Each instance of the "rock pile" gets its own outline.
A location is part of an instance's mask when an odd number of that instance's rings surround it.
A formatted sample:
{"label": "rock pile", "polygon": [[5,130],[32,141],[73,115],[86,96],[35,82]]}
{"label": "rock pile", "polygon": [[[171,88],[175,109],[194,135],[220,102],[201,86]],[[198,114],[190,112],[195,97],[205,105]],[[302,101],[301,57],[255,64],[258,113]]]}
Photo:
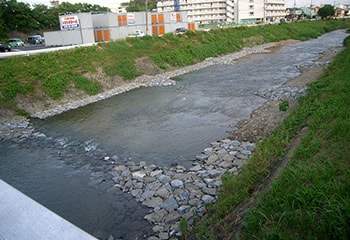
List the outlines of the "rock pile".
{"label": "rock pile", "polygon": [[154,236],[148,239],[166,239],[177,238],[181,236],[180,227],[180,223],[181,219],[186,219],[190,225],[198,217],[202,216],[205,212],[205,205],[217,201],[217,189],[222,185],[222,176],[226,173],[238,174],[239,170],[246,162],[254,150],[254,143],[242,142],[226,139],[221,141],[213,143],[200,154],[196,156],[196,159],[188,170],[183,166],[177,165],[170,167],[161,167],[154,165],[148,165],[144,162],[137,163],[130,161],[119,163],[115,166],[113,174],[116,185],[125,192],[130,193],[138,201],[150,208],[150,213],[144,218],[153,225]]}
{"label": "rock pile", "polygon": [[307,87],[286,87],[280,86],[282,87],[271,88],[265,91],[261,92],[256,92],[255,94],[264,98],[266,98],[272,100],[295,100],[301,96],[306,94]]}

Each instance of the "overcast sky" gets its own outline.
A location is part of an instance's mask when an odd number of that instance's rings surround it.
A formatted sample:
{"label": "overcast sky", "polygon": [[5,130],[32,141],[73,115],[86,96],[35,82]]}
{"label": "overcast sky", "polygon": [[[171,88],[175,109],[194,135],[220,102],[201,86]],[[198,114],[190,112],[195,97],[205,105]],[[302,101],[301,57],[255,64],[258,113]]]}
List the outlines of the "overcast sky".
{"label": "overcast sky", "polygon": [[[286,7],[293,7],[295,3],[296,7],[300,7],[312,4],[314,5],[329,4],[333,4],[337,5],[341,3],[345,4],[349,4],[350,2],[349,0],[286,0]],[[72,3],[72,4],[81,2],[82,3],[96,4],[102,6],[112,8],[118,7],[121,2],[130,2],[127,0],[61,0],[60,3],[63,2],[68,2]],[[50,6],[50,0],[19,0],[17,1],[29,3],[30,5],[37,4],[43,4],[49,6]]]}

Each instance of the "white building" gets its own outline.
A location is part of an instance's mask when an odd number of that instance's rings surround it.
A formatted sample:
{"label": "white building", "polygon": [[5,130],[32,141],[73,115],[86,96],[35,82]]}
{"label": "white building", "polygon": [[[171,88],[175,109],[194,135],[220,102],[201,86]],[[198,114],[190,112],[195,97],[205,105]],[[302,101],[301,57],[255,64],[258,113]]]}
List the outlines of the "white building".
{"label": "white building", "polygon": [[[190,22],[194,22],[206,24],[207,23],[216,23],[225,22],[227,17],[226,18],[227,7],[226,0],[179,0],[180,10],[182,12],[187,12],[188,20]],[[174,0],[157,0],[157,8],[158,12],[168,12],[174,11]]]}
{"label": "white building", "polygon": [[285,0],[265,0],[265,10],[266,8],[265,15],[266,21],[267,23],[274,22],[280,22],[281,19],[285,19],[286,15],[286,11]]}
{"label": "white building", "polygon": [[[220,23],[225,22],[229,23],[233,22],[239,24],[251,24],[268,21],[269,22],[275,21],[278,19],[285,18],[285,0],[179,0],[180,11],[187,12],[188,20],[191,21],[204,24],[213,23]],[[174,0],[158,0],[157,5],[157,10],[160,12],[174,11],[175,7],[174,4]]]}
{"label": "white building", "polygon": [[99,14],[85,13],[79,13],[63,15],[59,16],[61,31],[44,32],[45,44],[47,46],[63,46],[70,45],[91,44],[97,42],[109,41],[119,39],[123,39],[129,36],[132,36],[135,30],[143,31],[147,35],[162,35],[168,33],[175,32],[176,28],[185,28],[196,31],[198,23],[188,22],[186,12],[153,12],[115,13],[108,12]]}
{"label": "white building", "polygon": [[239,24],[250,24],[259,23],[263,21],[264,15],[264,0],[236,0],[235,5],[236,9],[235,14],[235,19],[234,21]]}

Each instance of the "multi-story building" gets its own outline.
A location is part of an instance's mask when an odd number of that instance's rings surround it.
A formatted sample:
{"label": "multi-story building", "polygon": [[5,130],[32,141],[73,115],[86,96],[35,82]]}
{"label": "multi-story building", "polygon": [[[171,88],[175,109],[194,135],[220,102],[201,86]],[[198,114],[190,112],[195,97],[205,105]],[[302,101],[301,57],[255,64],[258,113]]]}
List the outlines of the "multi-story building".
{"label": "multi-story building", "polygon": [[239,24],[252,24],[256,23],[263,22],[264,14],[264,0],[236,0],[235,22]]}
{"label": "multi-story building", "polygon": [[[226,17],[227,7],[226,0],[180,0],[177,2],[181,11],[187,12],[188,20],[190,22],[196,22],[205,24],[208,23],[218,23],[226,21]],[[158,0],[157,4],[157,8],[158,12],[162,12],[175,11],[175,0]]]}
{"label": "multi-story building", "polygon": [[158,12],[175,11],[175,6],[181,10],[187,12],[188,16],[188,21],[198,22],[203,24],[214,23],[220,23],[224,22],[229,23],[246,24],[250,24],[267,21],[272,22],[285,17],[285,0],[158,0],[157,7]]}
{"label": "multi-story building", "polygon": [[285,0],[265,0],[265,18],[267,23],[272,22],[280,22],[281,19],[285,19],[286,17],[286,13]]}

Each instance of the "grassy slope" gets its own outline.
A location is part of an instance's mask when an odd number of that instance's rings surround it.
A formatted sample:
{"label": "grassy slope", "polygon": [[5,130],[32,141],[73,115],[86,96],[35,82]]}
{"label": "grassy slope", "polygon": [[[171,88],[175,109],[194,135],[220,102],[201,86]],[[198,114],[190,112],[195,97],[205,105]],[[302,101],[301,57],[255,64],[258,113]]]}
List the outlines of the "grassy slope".
{"label": "grassy slope", "polygon": [[303,115],[307,112],[302,120],[308,127],[308,131],[296,151],[290,164],[284,171],[279,180],[274,183],[268,195],[263,198],[250,212],[247,217],[245,231],[243,239],[262,238],[295,239],[349,239],[350,235],[350,124],[350,40],[348,36],[347,41],[347,49],[338,56],[336,61],[329,68],[325,76],[311,86],[308,96],[301,101],[301,105],[293,115]]}
{"label": "grassy slope", "polygon": [[259,143],[252,159],[238,177],[228,176],[225,180],[219,196],[219,202],[211,207],[208,215],[194,231],[197,239],[229,239],[233,236],[232,229],[234,217],[230,215],[239,202],[250,197],[253,190],[269,172],[270,167],[284,155],[284,150],[293,136],[302,128],[307,127],[307,133],[298,147],[289,165],[283,172],[279,179],[274,182],[266,195],[261,198],[250,211],[244,223],[243,232],[240,239],[350,239],[350,231],[350,122],[350,37],[346,39],[347,46],[346,50],[342,52],[327,70],[326,74],[318,81],[311,85],[307,96],[301,99],[298,107],[269,138]]}
{"label": "grassy slope", "polygon": [[196,31],[177,36],[171,34],[167,34],[161,37],[155,37],[147,36],[143,38],[133,38],[106,43],[101,43],[92,47],[84,47],[46,54],[42,54],[28,57],[17,57],[0,61],[0,105],[8,108],[17,109],[16,97],[19,95],[24,96],[29,96],[33,99],[40,99],[44,97],[55,99],[61,99],[68,88],[74,87],[92,95],[103,90],[100,82],[87,77],[102,72],[109,77],[120,76],[126,81],[130,81],[143,73],[135,65],[136,59],[143,57],[148,57],[159,67],[165,71],[174,67],[181,67],[199,62],[209,57],[213,57],[237,51],[247,46],[288,39],[295,39],[304,40],[315,37],[332,30],[349,27],[350,21],[323,21],[301,22],[287,24],[250,27],[242,27],[222,29],[216,29],[210,32]]}

